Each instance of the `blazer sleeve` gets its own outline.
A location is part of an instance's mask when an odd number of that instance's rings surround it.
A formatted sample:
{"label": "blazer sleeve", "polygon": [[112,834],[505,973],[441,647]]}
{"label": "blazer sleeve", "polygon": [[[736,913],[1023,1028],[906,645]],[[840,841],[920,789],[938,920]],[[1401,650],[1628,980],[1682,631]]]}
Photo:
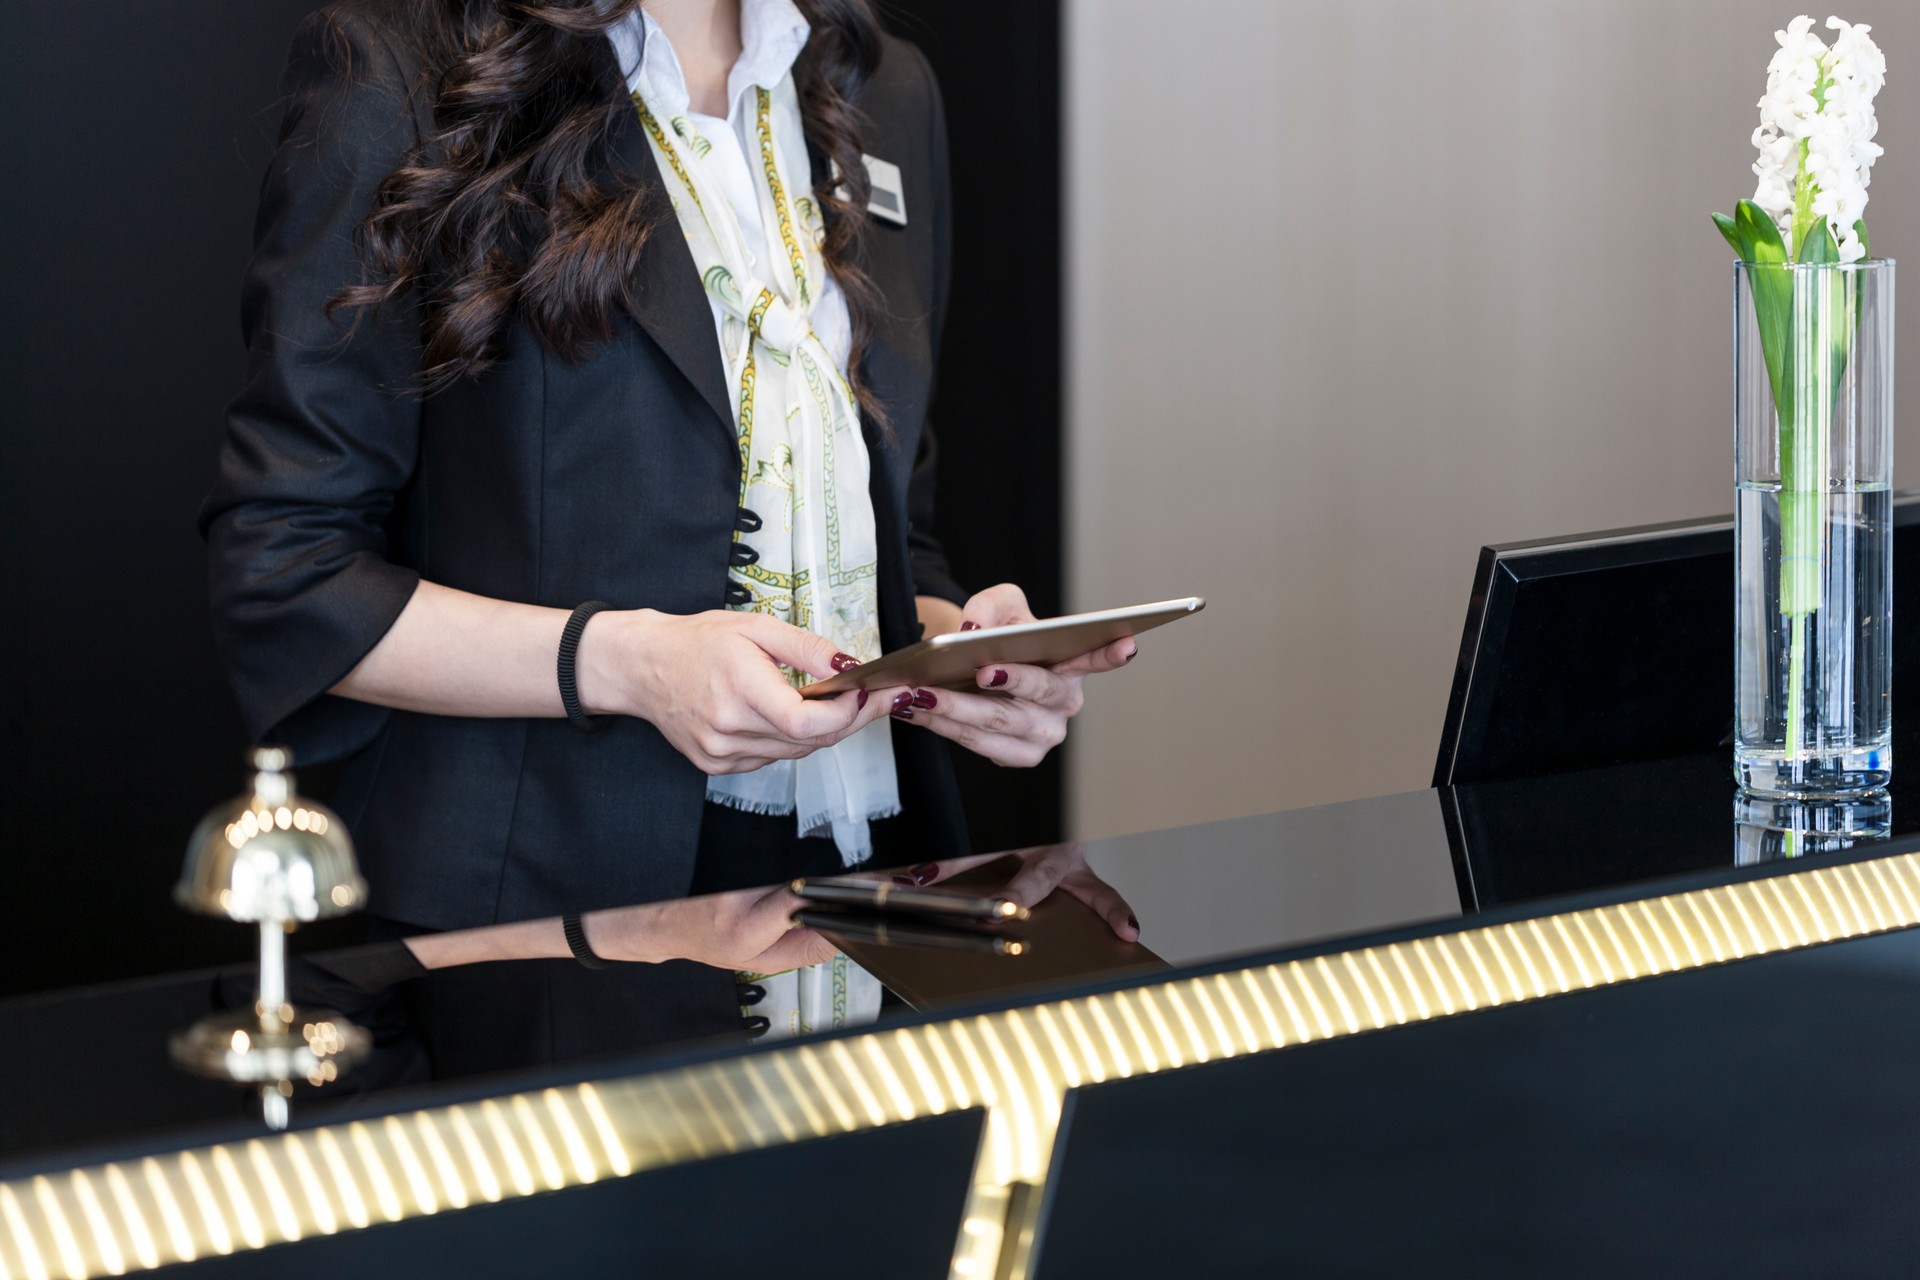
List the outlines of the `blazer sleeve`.
{"label": "blazer sleeve", "polygon": [[[935,486],[939,450],[931,420],[924,422],[908,484],[908,537],[910,564],[916,595],[935,596],[963,606],[971,594],[956,581],[945,551],[935,534]],[[933,212],[934,268],[934,307],[931,319],[933,355],[938,368],[951,273],[951,194],[948,142],[944,108],[937,81],[921,50],[910,45],[920,66],[930,104],[930,151],[935,199]]]}
{"label": "blazer sleeve", "polygon": [[411,597],[420,575],[388,560],[388,518],[415,468],[420,424],[419,398],[410,389],[421,363],[418,316],[407,306],[383,315],[326,314],[326,301],[362,277],[353,237],[382,178],[400,163],[419,138],[404,76],[390,47],[361,20],[337,9],[308,16],[293,41],[282,88],[285,105],[276,153],[264,178],[242,298],[242,323],[248,354],[245,382],[230,407],[214,485],[199,515],[208,550],[211,604],[216,643],[254,739],[285,743],[308,762],[347,754],[372,740],[388,711],[326,694],[384,635]]}

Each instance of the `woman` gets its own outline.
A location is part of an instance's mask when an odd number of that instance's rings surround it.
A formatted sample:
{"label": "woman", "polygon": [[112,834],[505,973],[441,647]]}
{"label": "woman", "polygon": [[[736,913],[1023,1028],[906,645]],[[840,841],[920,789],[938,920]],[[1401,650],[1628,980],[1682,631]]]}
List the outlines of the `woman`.
{"label": "woman", "polygon": [[[950,269],[945,130],[937,89],[918,50],[881,33],[861,0],[360,0],[309,18],[291,51],[282,139],[264,184],[243,310],[251,361],[202,521],[210,547],[216,631],[252,732],[312,760],[351,755],[337,802],[358,840],[379,915],[408,929],[450,929],[680,897],[859,864],[929,861],[965,852],[963,823],[939,736],[1007,765],[1032,765],[1063,737],[1086,675],[1129,660],[1129,640],[1052,670],[1011,666],[981,672],[982,693],[911,690],[806,702],[795,686],[927,634],[1030,617],[1017,587],[964,594],[931,533],[935,445],[926,417]],[[898,167],[901,222],[872,219],[868,156]]]}

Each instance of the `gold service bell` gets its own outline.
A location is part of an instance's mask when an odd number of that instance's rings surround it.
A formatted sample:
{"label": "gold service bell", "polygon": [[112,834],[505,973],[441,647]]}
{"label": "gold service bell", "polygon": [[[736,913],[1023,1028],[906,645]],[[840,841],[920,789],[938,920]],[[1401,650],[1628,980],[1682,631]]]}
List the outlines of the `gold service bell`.
{"label": "gold service bell", "polygon": [[250,754],[255,772],[252,791],[213,808],[192,834],[174,900],[191,910],[259,926],[259,979],[253,1008],[212,1014],[170,1040],[174,1060],[199,1075],[259,1086],[265,1121],[271,1128],[285,1128],[294,1080],[321,1086],[367,1055],[369,1034],[333,1011],[295,1009],[287,996],[285,940],[298,924],[349,912],[363,905],[367,894],[346,828],[330,810],[295,794],[290,752],[280,747],[257,747]]}

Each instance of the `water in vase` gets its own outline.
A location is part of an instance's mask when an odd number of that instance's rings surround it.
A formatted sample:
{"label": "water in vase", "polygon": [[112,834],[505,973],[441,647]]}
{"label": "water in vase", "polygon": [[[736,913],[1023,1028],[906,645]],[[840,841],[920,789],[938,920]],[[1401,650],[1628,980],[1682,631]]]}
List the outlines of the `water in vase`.
{"label": "water in vase", "polygon": [[[1744,483],[1738,486],[1736,552],[1736,774],[1743,788],[1769,795],[1841,795],[1866,793],[1886,786],[1891,772],[1891,487],[1834,488],[1824,495],[1789,494],[1788,540],[1797,546],[1782,546],[1782,496],[1779,485]],[[1820,504],[1821,510],[1791,509],[1795,501]],[[1811,552],[1796,571],[1792,552]]]}

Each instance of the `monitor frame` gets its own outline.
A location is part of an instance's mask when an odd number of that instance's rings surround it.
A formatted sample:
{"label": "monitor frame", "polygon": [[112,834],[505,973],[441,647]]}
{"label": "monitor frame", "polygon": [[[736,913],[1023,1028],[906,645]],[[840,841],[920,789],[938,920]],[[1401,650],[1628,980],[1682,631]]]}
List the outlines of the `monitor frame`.
{"label": "monitor frame", "polygon": [[[1652,563],[1714,555],[1733,556],[1734,516],[1722,515],[1487,545],[1480,549],[1437,754],[1433,786],[1450,786],[1460,780],[1461,754],[1470,717],[1487,690],[1480,680],[1482,665],[1498,654],[1488,643],[1503,640],[1511,623],[1518,589],[1523,583],[1566,573],[1636,567]],[[1920,490],[1904,489],[1895,491],[1892,521],[1895,531],[1920,523]],[[1899,664],[1899,612],[1896,608],[1896,668]],[[1730,731],[1732,691],[1727,691]]]}

